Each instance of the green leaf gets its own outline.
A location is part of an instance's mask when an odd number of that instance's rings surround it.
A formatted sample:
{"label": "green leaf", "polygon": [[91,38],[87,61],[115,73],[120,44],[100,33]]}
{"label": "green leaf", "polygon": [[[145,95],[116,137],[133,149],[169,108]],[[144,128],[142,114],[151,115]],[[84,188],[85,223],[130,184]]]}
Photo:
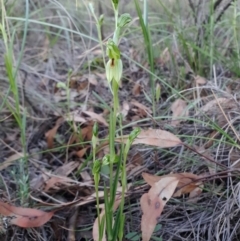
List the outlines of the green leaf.
{"label": "green leaf", "polygon": [[133,241],[139,241],[141,237],[141,235],[139,233],[135,232],[131,232],[129,233],[124,237],[127,239]]}

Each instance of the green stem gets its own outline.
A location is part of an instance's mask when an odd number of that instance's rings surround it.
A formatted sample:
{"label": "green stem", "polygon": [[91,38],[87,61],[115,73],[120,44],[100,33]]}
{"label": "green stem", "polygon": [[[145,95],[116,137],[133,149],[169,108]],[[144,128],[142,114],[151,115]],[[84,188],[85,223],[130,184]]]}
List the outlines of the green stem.
{"label": "green stem", "polygon": [[117,118],[117,112],[119,107],[118,90],[118,84],[113,78],[112,82],[113,96],[113,110],[111,114],[111,118],[110,123],[111,123],[110,134],[109,141],[110,139],[110,155],[111,159],[110,164],[110,185],[113,184],[113,163],[115,159],[115,137]]}
{"label": "green stem", "polygon": [[[99,234],[101,233],[101,223],[100,216],[99,201],[99,195],[98,191],[99,181],[99,173],[95,173],[94,176],[95,189],[96,195],[97,211],[98,220],[98,224]],[[97,162],[96,161],[96,147],[94,144],[93,149],[93,163]],[[99,238],[101,238],[100,236]]]}
{"label": "green stem", "polygon": [[[99,174],[96,174],[95,179],[94,177],[96,195],[97,209],[98,223],[99,235],[101,232],[101,221],[100,216],[99,201],[99,195],[98,191],[99,181],[98,182],[99,178]],[[99,238],[101,238],[100,236]]]}
{"label": "green stem", "polygon": [[115,28],[113,41],[114,41],[117,46],[118,44],[119,39],[118,28],[118,10],[115,10],[114,14],[115,12]]}

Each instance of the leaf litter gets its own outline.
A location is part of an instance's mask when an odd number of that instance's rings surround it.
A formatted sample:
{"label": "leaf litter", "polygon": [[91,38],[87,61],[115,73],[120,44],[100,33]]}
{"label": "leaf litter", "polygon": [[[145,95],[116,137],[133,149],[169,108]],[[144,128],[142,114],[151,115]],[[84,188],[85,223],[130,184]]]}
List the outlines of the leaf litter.
{"label": "leaf litter", "polygon": [[[167,89],[161,82],[161,92],[157,106],[157,115],[162,117],[172,109],[173,115],[169,121],[165,119],[153,121],[151,105],[143,93],[151,93],[142,82],[148,80],[146,73],[133,62],[124,74],[132,79],[131,83],[123,83],[119,91],[124,123],[127,127],[116,140],[116,150],[119,144],[126,141],[132,126],[141,126],[141,132],[134,142],[131,150],[135,155],[136,161],[129,157],[127,165],[128,170],[128,181],[142,181],[141,173],[151,187],[148,192],[148,185],[139,183],[125,195],[131,204],[127,212],[133,221],[127,221],[128,228],[139,233],[140,222],[143,233],[143,240],[149,240],[156,224],[160,223],[164,227],[158,230],[158,236],[165,240],[170,240],[177,237],[181,240],[188,238],[192,240],[196,237],[203,240],[218,240],[217,233],[224,237],[238,237],[240,229],[236,220],[239,212],[235,207],[239,204],[235,197],[238,193],[236,188],[239,182],[235,174],[226,172],[230,165],[237,173],[238,151],[237,141],[234,145],[234,153],[230,151],[232,147],[224,138],[228,135],[235,140],[234,132],[226,128],[226,136],[212,125],[208,125],[209,119],[223,128],[228,122],[224,116],[222,109],[234,127],[238,127],[237,113],[240,111],[237,102],[221,91],[211,87],[212,80],[193,73],[194,87],[206,90],[206,98],[201,99],[202,106],[186,109],[186,102],[179,98],[175,103],[170,103]],[[68,84],[68,68],[60,66],[63,60],[63,66],[69,66],[68,59],[66,52],[69,46],[62,47],[64,55],[58,50],[52,57],[54,61],[49,61],[49,53],[51,46],[45,42],[44,61],[48,61],[49,70],[31,53],[33,59],[32,63],[36,63],[54,79],[60,80],[68,89],[57,88],[52,97],[57,109],[48,114],[46,105],[39,113],[34,113],[32,117],[37,127],[40,126],[40,114],[45,115],[53,124],[51,129],[48,125],[37,133],[32,133],[32,122],[27,118],[26,133],[28,139],[41,155],[26,153],[29,161],[31,201],[57,207],[65,207],[65,213],[54,216],[52,212],[46,212],[35,209],[29,209],[18,207],[2,202],[2,212],[6,214],[10,223],[22,227],[41,227],[41,235],[46,235],[46,228],[44,224],[52,218],[51,225],[56,221],[57,227],[68,227],[67,220],[72,213],[69,209],[74,206],[81,217],[84,225],[93,225],[95,214],[92,210],[88,215],[82,215],[80,207],[85,209],[94,207],[96,199],[91,172],[91,146],[92,128],[94,121],[98,122],[100,127],[99,146],[104,145],[100,140],[106,138],[108,131],[108,113],[103,105],[111,105],[111,93],[106,90],[105,74],[95,70],[92,65],[82,74],[72,75]],[[1,135],[1,139],[8,141],[8,146],[0,147],[1,155],[1,176],[4,185],[1,189],[2,199],[8,196],[12,204],[19,198],[13,190],[17,185],[9,176],[13,170],[18,170],[19,164],[18,160],[23,157],[22,147],[15,145],[14,140]],[[166,69],[171,63],[173,56],[179,59],[180,54],[168,47],[161,54],[158,63]],[[199,147],[198,152],[220,164],[217,168],[210,169],[210,163],[207,159],[187,149],[184,143],[193,143]],[[190,87],[183,86],[184,96],[189,104],[194,104],[195,98]],[[10,117],[1,122],[1,128],[7,131],[14,125]],[[95,49],[94,53],[87,52],[89,56],[89,63],[93,64],[99,55],[99,49]],[[141,54],[134,49],[129,48],[133,59],[141,62]],[[201,177],[209,173],[214,181],[208,181],[205,187]],[[34,82],[40,81],[37,76],[43,74],[36,70],[37,75],[30,75]],[[143,210],[143,219],[139,220],[139,199]],[[45,89],[51,88],[51,83],[45,77],[44,82]],[[193,198],[204,197],[196,200],[198,204],[192,205],[189,201]],[[68,108],[60,107],[60,103],[69,102]],[[169,83],[173,77],[169,78],[167,72],[162,71]],[[216,79],[223,82],[228,81],[219,75]],[[150,171],[157,174],[161,173],[161,176],[145,174]],[[76,57],[84,62],[84,54]],[[221,224],[221,228],[213,224],[211,220]],[[59,236],[64,237],[65,233],[61,228]],[[63,226],[57,224],[59,220],[64,220]],[[104,153],[109,151],[105,142]],[[103,201],[103,192],[99,191],[100,197]],[[218,99],[212,97],[213,90]],[[183,116],[186,121],[178,122]],[[3,207],[9,208],[9,212],[4,211]],[[212,227],[211,233],[205,231]],[[79,236],[83,234],[75,229]],[[191,68],[185,67],[186,73]],[[66,95],[70,90],[68,101]],[[188,65],[185,60],[182,66]],[[221,172],[225,172],[225,176],[221,176]],[[36,220],[30,224],[28,220]],[[79,44],[75,49],[82,48]],[[92,53],[95,59],[90,59]],[[229,219],[229,213],[234,214]],[[178,198],[170,201],[171,197]],[[70,226],[74,230],[74,223]],[[98,157],[102,156],[99,150]],[[233,95],[235,89],[231,88]],[[15,135],[15,140],[20,137]],[[45,105],[39,102],[39,106]],[[88,187],[82,189],[82,185]],[[141,64],[148,67],[146,63]],[[57,67],[51,64],[56,63]],[[101,97],[105,103],[101,102]],[[47,149],[56,149],[51,151]]]}

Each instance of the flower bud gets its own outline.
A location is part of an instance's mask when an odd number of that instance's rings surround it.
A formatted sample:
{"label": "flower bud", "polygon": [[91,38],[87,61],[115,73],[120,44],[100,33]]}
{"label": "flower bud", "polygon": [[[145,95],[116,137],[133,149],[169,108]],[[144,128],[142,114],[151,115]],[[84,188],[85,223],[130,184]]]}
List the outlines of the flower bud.
{"label": "flower bud", "polygon": [[118,6],[119,0],[112,0],[112,4],[113,4],[115,10],[117,10]]}
{"label": "flower bud", "polygon": [[118,27],[121,28],[122,28],[127,25],[127,24],[131,22],[132,19],[130,15],[131,14],[125,13],[121,15],[118,20]]}
{"label": "flower bud", "polygon": [[107,43],[107,54],[110,59],[119,59],[120,57],[120,51],[118,47],[112,39],[109,39]]}

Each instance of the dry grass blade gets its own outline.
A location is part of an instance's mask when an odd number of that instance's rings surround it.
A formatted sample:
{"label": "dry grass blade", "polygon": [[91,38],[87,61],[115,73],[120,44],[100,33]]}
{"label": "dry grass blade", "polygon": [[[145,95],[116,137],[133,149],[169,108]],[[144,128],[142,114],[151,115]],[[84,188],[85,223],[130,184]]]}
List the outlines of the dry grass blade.
{"label": "dry grass blade", "polygon": [[11,165],[17,160],[25,156],[23,155],[25,154],[21,153],[18,152],[14,154],[7,158],[4,162],[0,164],[0,171],[4,170],[6,168]]}

